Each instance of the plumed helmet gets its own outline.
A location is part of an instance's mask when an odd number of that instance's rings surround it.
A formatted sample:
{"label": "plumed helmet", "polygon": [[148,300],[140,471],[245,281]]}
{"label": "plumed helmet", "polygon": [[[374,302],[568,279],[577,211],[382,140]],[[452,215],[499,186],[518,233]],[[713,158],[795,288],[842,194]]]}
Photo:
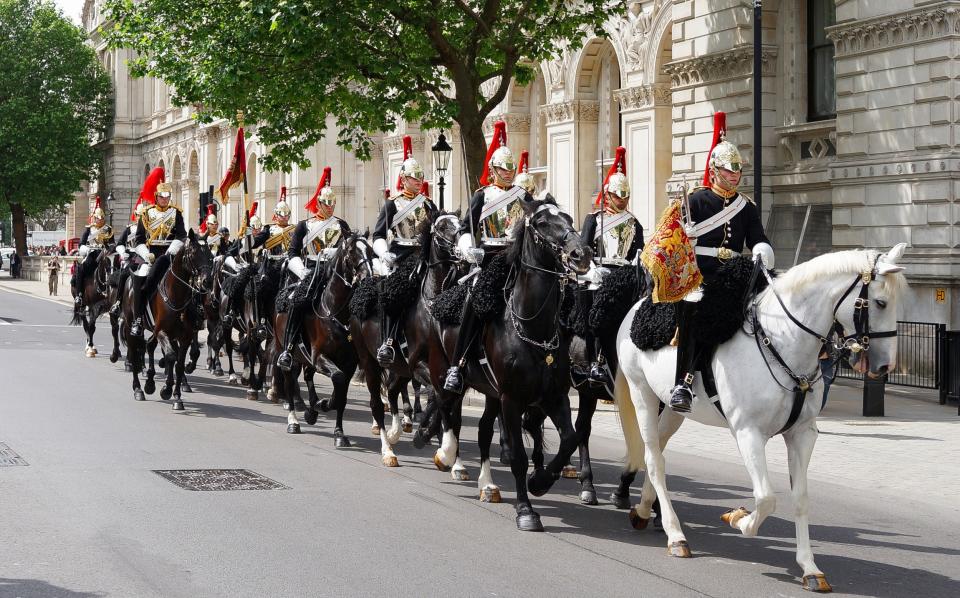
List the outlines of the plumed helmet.
{"label": "plumed helmet", "polygon": [[159,183],[156,188],[156,195],[161,196],[172,197],[172,186],[168,183]]}
{"label": "plumed helmet", "polygon": [[630,188],[627,176],[622,173],[618,172],[611,175],[607,183],[604,188],[605,191],[613,193],[622,198],[629,198],[630,194]]}
{"label": "plumed helmet", "polygon": [[400,177],[411,177],[422,181],[424,178],[424,171],[418,160],[416,158],[410,157],[403,161],[400,168]]}
{"label": "plumed helmet", "polygon": [[280,200],[276,205],[274,209],[274,214],[281,217],[288,217],[291,213],[291,209],[289,204],[284,200]]}
{"label": "plumed helmet", "polygon": [[516,161],[513,153],[510,148],[504,145],[496,149],[492,155],[490,161],[490,166],[512,171],[516,169]]}
{"label": "plumed helmet", "polygon": [[249,219],[250,227],[254,230],[258,230],[263,228],[263,223],[261,219],[258,215],[254,215]]}
{"label": "plumed helmet", "polygon": [[218,224],[218,220],[216,214],[214,213],[210,213],[206,218],[206,222],[209,228],[210,227],[214,227]]}
{"label": "plumed helmet", "polygon": [[731,142],[724,139],[717,144],[710,153],[709,164],[711,170],[718,168],[722,168],[734,172],[739,172],[742,168],[742,157],[736,145]]}
{"label": "plumed helmet", "polygon": [[518,173],[514,180],[514,185],[521,187],[526,190],[529,194],[534,195],[536,191],[536,182],[534,177],[530,174],[528,164],[529,152],[524,150],[521,154],[518,167]]}
{"label": "plumed helmet", "polygon": [[105,213],[101,206],[101,200],[98,194],[95,199],[95,207],[91,216],[95,219],[105,219]]}
{"label": "plumed helmet", "polygon": [[336,196],[333,188],[329,186],[325,186],[321,191],[318,199],[319,203],[329,206],[335,205],[336,201]]}

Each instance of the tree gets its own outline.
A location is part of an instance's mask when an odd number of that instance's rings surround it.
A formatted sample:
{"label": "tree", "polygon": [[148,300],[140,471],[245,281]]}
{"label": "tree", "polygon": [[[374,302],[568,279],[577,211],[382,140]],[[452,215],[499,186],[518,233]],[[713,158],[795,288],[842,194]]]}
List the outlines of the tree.
{"label": "tree", "polygon": [[241,108],[249,121],[259,122],[258,135],[270,151],[263,161],[270,170],[287,170],[290,164],[308,165],[303,153],[323,136],[328,114],[337,118],[338,142],[364,159],[369,158],[369,133],[392,130],[397,119],[421,123],[427,128],[447,127],[455,120],[464,141],[469,180],[477,182],[486,150],[482,128],[484,120],[505,97],[512,79],[524,85],[534,78],[533,63],[559,54],[564,48],[577,49],[589,31],[602,34],[601,26],[614,14],[625,10],[622,0],[312,0],[189,0],[106,0],[113,24],[105,32],[113,45],[133,48],[141,57],[133,62],[133,74],[157,76],[174,87],[174,102],[200,105],[200,119],[231,118]]}
{"label": "tree", "polygon": [[100,157],[92,142],[101,138],[110,122],[112,112],[110,80],[99,63],[93,50],[86,45],[84,32],[64,18],[51,2],[43,0],[0,0],[0,90],[0,213],[11,212],[17,251],[26,253],[26,216],[40,216],[46,209],[63,207],[71,202],[81,183],[94,177]]}

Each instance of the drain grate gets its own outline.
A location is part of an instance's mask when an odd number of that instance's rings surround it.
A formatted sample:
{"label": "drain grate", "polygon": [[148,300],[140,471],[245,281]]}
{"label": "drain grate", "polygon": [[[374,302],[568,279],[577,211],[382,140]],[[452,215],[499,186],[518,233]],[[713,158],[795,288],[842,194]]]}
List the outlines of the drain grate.
{"label": "drain grate", "polygon": [[186,470],[153,470],[153,472],[183,489],[194,491],[223,491],[246,490],[274,490],[287,489],[289,488],[271,479],[246,469],[190,469]]}
{"label": "drain grate", "polygon": [[0,467],[19,466],[27,466],[28,464],[24,459],[4,443],[0,443]]}

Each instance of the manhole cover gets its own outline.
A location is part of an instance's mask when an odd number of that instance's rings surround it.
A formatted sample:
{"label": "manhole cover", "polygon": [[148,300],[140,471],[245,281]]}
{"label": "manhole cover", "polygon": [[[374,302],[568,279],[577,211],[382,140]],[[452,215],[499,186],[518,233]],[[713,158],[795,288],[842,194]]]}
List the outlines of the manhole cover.
{"label": "manhole cover", "polygon": [[28,464],[23,458],[5,444],[0,442],[0,467],[17,466],[27,466]]}
{"label": "manhole cover", "polygon": [[184,489],[194,491],[222,491],[245,490],[271,490],[288,489],[284,485],[266,477],[251,471],[243,469],[193,469],[189,470],[152,470],[157,474],[178,486]]}

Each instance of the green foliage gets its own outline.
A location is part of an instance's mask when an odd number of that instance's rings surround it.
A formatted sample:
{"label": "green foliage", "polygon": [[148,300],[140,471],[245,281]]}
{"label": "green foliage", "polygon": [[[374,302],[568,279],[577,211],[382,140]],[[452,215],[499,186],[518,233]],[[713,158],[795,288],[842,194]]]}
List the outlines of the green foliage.
{"label": "green foliage", "polygon": [[[565,46],[578,47],[586,32],[598,32],[609,16],[624,9],[623,1],[597,0],[342,0],[152,0],[106,0],[113,24],[105,33],[113,45],[133,48],[141,56],[132,67],[135,74],[156,76],[174,86],[176,102],[202,105],[201,118],[233,117],[237,109],[245,110],[248,120],[260,123],[257,133],[271,153],[264,160],[269,169],[289,169],[291,164],[307,165],[303,153],[323,136],[329,115],[335,119],[339,143],[366,159],[370,150],[368,133],[392,130],[397,119],[422,122],[426,128],[448,127],[453,120],[459,123],[469,147],[483,142],[480,126],[487,115],[505,97],[510,79],[528,83],[535,75],[528,62],[549,58]],[[489,81],[496,83],[489,97],[484,97],[480,86]]]}
{"label": "green foliage", "polygon": [[0,0],[0,152],[0,213],[39,215],[49,208],[58,208],[70,203],[81,183],[95,175],[101,157],[91,142],[101,137],[110,123],[112,114],[111,83],[92,50],[86,45],[84,32],[63,17],[51,2],[38,0]]}

